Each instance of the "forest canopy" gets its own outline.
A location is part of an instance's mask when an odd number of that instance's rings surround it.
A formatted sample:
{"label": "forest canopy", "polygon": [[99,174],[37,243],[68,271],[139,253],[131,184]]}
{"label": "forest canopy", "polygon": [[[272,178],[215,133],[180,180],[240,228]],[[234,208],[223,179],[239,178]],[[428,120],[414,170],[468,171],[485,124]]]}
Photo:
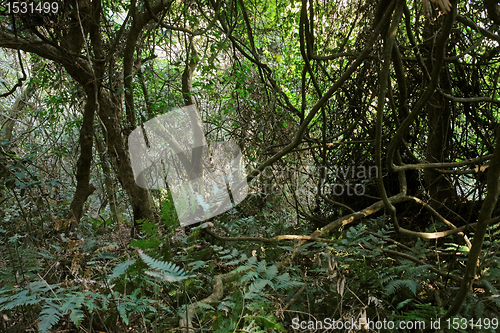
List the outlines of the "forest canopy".
{"label": "forest canopy", "polygon": [[424,331],[496,332],[499,324],[500,252],[499,234],[500,156],[499,137],[500,1],[425,0],[421,1],[170,0],[120,1],[109,0],[7,1],[0,3],[0,319],[1,332],[198,332],[289,332],[325,329],[330,319],[360,323],[355,329],[378,331],[377,322],[414,322],[415,326],[384,327],[387,332]]}

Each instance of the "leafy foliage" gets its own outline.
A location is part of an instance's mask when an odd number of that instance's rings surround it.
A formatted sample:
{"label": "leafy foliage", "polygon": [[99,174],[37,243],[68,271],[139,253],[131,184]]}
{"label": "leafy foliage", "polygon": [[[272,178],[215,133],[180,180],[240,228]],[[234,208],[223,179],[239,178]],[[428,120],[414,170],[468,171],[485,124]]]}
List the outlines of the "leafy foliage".
{"label": "leafy foliage", "polygon": [[153,269],[155,271],[146,271],[145,273],[152,277],[157,278],[163,281],[172,282],[178,282],[188,278],[193,277],[193,275],[189,275],[186,271],[172,263],[165,262],[160,260],[154,259],[145,254],[142,250],[137,250],[141,258],[148,266],[148,267]]}
{"label": "leafy foliage", "polygon": [[[0,331],[177,332],[182,314],[197,303],[192,330],[222,332],[290,332],[293,320],[334,319],[429,320],[443,316],[455,299],[466,266],[475,267],[474,286],[463,303],[457,318],[498,318],[500,310],[499,206],[491,207],[492,217],[480,252],[469,245],[478,243],[478,216],[492,200],[484,200],[496,187],[492,173],[499,121],[499,5],[495,1],[454,3],[457,15],[443,12],[434,1],[396,2],[389,21],[381,23],[385,1],[145,1],[62,1],[57,13],[0,15],[0,310]],[[127,135],[147,121],[191,102],[200,110],[206,142],[236,142],[245,157],[250,181],[247,199],[203,226],[180,227],[175,208],[190,203],[192,210],[209,208],[203,194],[190,190],[190,201],[178,202],[175,191],[188,189],[188,181],[200,177],[195,164],[196,151],[177,154],[182,162],[157,168],[158,180],[189,173],[181,187],[147,190],[137,184],[127,145]],[[208,174],[219,177],[216,158],[201,165],[203,179]],[[461,227],[460,232],[443,238],[439,232]],[[481,252],[480,260],[469,260],[469,255]],[[391,212],[384,191],[397,212]],[[152,148],[145,134],[148,154]]]}

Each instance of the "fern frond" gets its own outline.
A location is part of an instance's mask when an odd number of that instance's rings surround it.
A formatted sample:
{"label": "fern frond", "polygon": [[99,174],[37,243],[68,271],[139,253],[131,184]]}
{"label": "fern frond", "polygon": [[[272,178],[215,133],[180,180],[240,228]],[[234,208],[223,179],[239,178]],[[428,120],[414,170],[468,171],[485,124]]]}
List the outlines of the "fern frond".
{"label": "fern frond", "polygon": [[149,304],[140,304],[133,309],[132,313],[141,313],[147,311],[151,311],[149,312],[155,313],[157,312],[156,308]]}
{"label": "fern frond", "polygon": [[60,319],[62,317],[62,313],[52,304],[47,304],[42,310],[40,314],[40,323],[38,329],[40,333],[47,333]]}
{"label": "fern frond", "polygon": [[147,264],[149,268],[153,269],[155,271],[147,271],[146,274],[161,280],[169,282],[177,282],[194,276],[195,275],[190,275],[183,269],[179,267],[172,263],[166,262],[152,258],[144,253],[142,250],[137,250],[142,260]]}
{"label": "fern frond", "polygon": [[128,325],[129,323],[129,318],[127,314],[126,303],[127,302],[119,302],[117,308],[118,311],[120,316],[125,324]]}
{"label": "fern frond", "polygon": [[82,309],[78,308],[75,308],[71,310],[70,316],[69,316],[71,321],[78,327],[80,326],[80,324],[84,317],[84,313]]}
{"label": "fern frond", "polygon": [[278,273],[278,270],[276,266],[274,265],[267,267],[266,271],[265,272],[265,277],[269,279],[272,279],[276,277]]}
{"label": "fern frond", "polygon": [[70,312],[70,320],[74,323],[78,328],[84,316],[84,313],[82,309],[83,305],[85,302],[85,295],[88,295],[89,293],[78,292],[67,295],[64,299],[64,302],[60,308],[61,313],[66,313]]}
{"label": "fern frond", "polygon": [[397,275],[392,272],[390,272],[386,274],[380,274],[380,281],[383,285],[387,284],[391,281],[397,279],[398,275]]}
{"label": "fern frond", "polygon": [[230,254],[225,255],[219,258],[222,260],[226,260],[236,258],[239,253],[238,250],[234,249],[233,249]]}
{"label": "fern frond", "polygon": [[[233,272],[236,273],[240,272],[249,271],[247,270],[255,271],[257,267],[257,258],[253,256],[252,256],[248,259],[247,263],[234,269]],[[256,273],[257,275],[259,274],[257,273]]]}
{"label": "fern frond", "polygon": [[416,281],[412,280],[393,280],[388,284],[386,288],[389,295],[396,293],[399,290],[403,288],[407,288],[409,290],[415,295],[417,294],[417,290],[418,284]]}
{"label": "fern frond", "polygon": [[250,286],[248,290],[248,293],[253,293],[260,294],[264,288],[268,285],[273,286],[273,285],[272,281],[265,279],[257,279],[257,280],[253,282]]}
{"label": "fern frond", "polygon": [[[248,273],[244,275],[241,279],[242,282],[251,281],[255,280],[258,276],[258,273],[254,271],[249,271]],[[247,269],[245,266],[241,266],[245,268],[245,269],[240,270],[242,271]],[[235,271],[237,271],[240,267],[239,267],[234,270]]]}
{"label": "fern frond", "polygon": [[135,258],[134,260],[130,260],[123,262],[119,264],[114,268],[112,273],[108,278],[108,283],[124,274],[128,268],[136,262]]}
{"label": "fern frond", "polygon": [[262,273],[264,273],[266,271],[267,265],[265,260],[263,260],[259,262],[257,268],[257,272]]}
{"label": "fern frond", "polygon": [[0,303],[0,310],[4,311],[13,309],[19,306],[23,306],[36,304],[40,302],[41,298],[36,295],[31,294],[29,289],[25,289],[14,295],[2,299],[3,302]]}
{"label": "fern frond", "polygon": [[275,278],[276,283],[275,285],[276,289],[286,291],[296,287],[301,287],[303,284],[303,282],[296,281],[291,279],[289,273],[285,273],[281,275],[280,275]]}

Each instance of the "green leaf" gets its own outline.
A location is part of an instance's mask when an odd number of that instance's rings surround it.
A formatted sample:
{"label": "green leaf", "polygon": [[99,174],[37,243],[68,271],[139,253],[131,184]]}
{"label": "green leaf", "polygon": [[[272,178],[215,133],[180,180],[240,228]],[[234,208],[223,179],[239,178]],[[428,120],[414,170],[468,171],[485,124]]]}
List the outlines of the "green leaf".
{"label": "green leaf", "polygon": [[386,289],[389,295],[395,293],[399,290],[403,288],[407,288],[409,290],[415,295],[417,294],[417,290],[418,284],[416,281],[412,280],[393,280],[387,285]]}
{"label": "green leaf", "polygon": [[113,270],[112,274],[108,277],[108,282],[110,282],[116,278],[119,277],[124,274],[129,267],[137,261],[134,258],[133,260],[129,260],[121,263],[116,266]]}
{"label": "green leaf", "polygon": [[413,300],[410,298],[408,299],[407,299],[397,304],[397,309],[401,309],[402,308],[407,304],[411,302]]}
{"label": "green leaf", "polygon": [[128,317],[125,305],[126,305],[126,302],[122,301],[118,304],[118,306],[117,308],[120,316],[126,325],[128,325],[129,321],[129,317]]}
{"label": "green leaf", "polygon": [[266,278],[271,279],[273,279],[278,274],[278,270],[276,266],[274,265],[270,266],[269,266],[266,271]]}
{"label": "green leaf", "polygon": [[40,323],[38,329],[40,333],[47,333],[60,319],[62,315],[60,311],[55,307],[50,304],[47,304],[42,310],[40,314]]}
{"label": "green leaf", "polygon": [[154,259],[145,254],[142,250],[138,250],[139,255],[144,262],[148,265],[148,267],[153,269],[155,271],[147,271],[146,274],[147,274],[161,280],[169,282],[177,282],[195,276],[193,275],[188,275],[188,273],[181,268],[172,263],[166,262],[160,260]]}
{"label": "green leaf", "polygon": [[71,310],[70,316],[69,316],[71,321],[78,327],[79,327],[84,317],[84,312],[81,310],[83,309],[75,308]]}

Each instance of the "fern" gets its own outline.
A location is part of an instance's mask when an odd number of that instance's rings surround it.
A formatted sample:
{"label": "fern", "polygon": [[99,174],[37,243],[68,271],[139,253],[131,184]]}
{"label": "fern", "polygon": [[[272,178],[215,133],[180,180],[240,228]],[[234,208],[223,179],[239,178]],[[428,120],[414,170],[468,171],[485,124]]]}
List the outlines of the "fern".
{"label": "fern", "polygon": [[137,250],[142,260],[147,264],[149,268],[153,269],[155,271],[146,271],[145,273],[148,275],[163,281],[172,282],[178,282],[194,276],[195,275],[188,275],[188,273],[181,268],[172,263],[166,262],[152,258],[144,253],[142,250]]}
{"label": "fern", "polygon": [[287,291],[293,288],[300,287],[303,285],[303,282],[296,281],[291,279],[289,273],[285,273],[281,275],[280,275],[275,278],[275,287],[278,291],[279,290]]}
{"label": "fern", "polygon": [[[109,300],[104,294],[97,294],[91,293],[89,298],[85,300],[84,304],[87,308],[90,313],[96,308],[98,308],[103,311],[107,311],[108,310]],[[100,307],[96,306],[97,302],[95,302],[100,300],[101,301],[101,305]]]}
{"label": "fern", "polygon": [[238,250],[234,249],[233,249],[231,253],[227,255],[220,257],[221,260],[226,260],[236,258],[239,253]]}
{"label": "fern", "polygon": [[259,274],[265,272],[267,267],[266,262],[267,261],[263,260],[259,262],[256,269]]}
{"label": "fern", "polygon": [[248,294],[260,294],[264,288],[268,285],[273,286],[273,285],[272,281],[264,279],[258,279],[252,283],[248,289]]}
{"label": "fern", "polygon": [[84,315],[82,308],[85,301],[85,296],[90,293],[76,292],[78,293],[73,293],[68,295],[64,298],[64,302],[60,309],[64,313],[70,312],[70,319],[78,328],[83,319]]}
{"label": "fern", "polygon": [[40,333],[46,333],[59,321],[62,316],[62,314],[60,310],[53,304],[49,303],[45,305],[40,314],[40,323],[38,329]]}
{"label": "fern", "polygon": [[262,300],[267,301],[267,299],[261,296],[264,292],[264,289],[268,286],[275,290],[288,290],[295,287],[299,287],[303,285],[303,282],[293,281],[288,273],[278,275],[278,268],[274,265],[268,266],[265,260],[258,262],[256,257],[251,257],[245,265],[236,268],[234,271],[247,271],[241,278],[241,283],[251,282],[243,297],[245,298],[254,301]]}
{"label": "fern", "polygon": [[265,277],[269,279],[273,279],[277,276],[278,272],[277,266],[273,265],[268,267],[267,268],[264,275],[265,275]]}
{"label": "fern", "polygon": [[192,262],[187,265],[189,266],[191,271],[194,271],[200,268],[201,267],[205,266],[208,262],[207,261],[199,260],[198,261]]}
{"label": "fern", "polygon": [[399,290],[403,288],[407,288],[408,290],[412,292],[413,296],[417,294],[418,283],[416,281],[412,280],[405,280],[397,279],[399,280],[394,280],[389,283],[386,288],[387,291],[389,295],[396,293]]}
{"label": "fern", "polygon": [[249,226],[253,225],[255,221],[255,217],[253,216],[249,216],[251,217],[240,218],[227,223],[227,225],[229,228],[229,233],[233,236],[240,235],[238,234],[245,230],[242,229],[248,229]]}
{"label": "fern", "polygon": [[[31,283],[24,289],[8,297],[4,297],[0,299],[0,311],[7,311],[22,306],[38,305],[41,309],[39,320],[39,332],[48,332],[60,319],[64,315],[68,313],[71,321],[78,327],[85,316],[82,307],[87,306],[91,313],[94,308],[93,301],[98,297],[90,291],[84,292],[68,293],[66,289],[53,285],[49,285],[41,281],[37,281]],[[13,291],[5,287],[0,294]],[[90,298],[89,302],[85,298]]]}
{"label": "fern", "polygon": [[[38,295],[42,295],[48,292],[52,292],[57,293],[60,288],[55,285],[48,285],[41,281],[37,281],[31,283],[24,289],[15,294],[5,297],[0,298],[0,311],[5,311],[13,309],[19,306],[25,306],[32,305],[40,303],[43,299]],[[9,287],[7,287],[2,290],[1,294],[6,294],[15,291]]]}
{"label": "fern", "polygon": [[128,325],[129,323],[129,318],[127,313],[126,302],[121,301],[121,302],[118,303],[117,308],[118,311],[120,316],[125,324]]}
{"label": "fern", "polygon": [[124,274],[129,267],[134,264],[136,260],[128,260],[130,261],[126,261],[119,264],[114,268],[112,273],[108,278],[108,283]]}
{"label": "fern", "polygon": [[[129,325],[130,314],[145,312],[145,311],[156,312],[157,310],[151,305],[154,301],[149,299],[145,297],[138,297],[139,292],[140,294],[140,290],[138,287],[132,294],[121,297],[117,305],[117,309],[121,318],[126,325]],[[115,297],[119,298],[118,292],[115,292]]]}
{"label": "fern", "polygon": [[30,291],[26,289],[18,293],[11,296],[0,299],[0,310],[5,311],[13,309],[19,306],[23,306],[37,304],[41,301],[41,298],[36,295],[29,295]]}
{"label": "fern", "polygon": [[380,279],[381,284],[384,285],[389,283],[389,282],[394,280],[398,278],[398,276],[399,275],[395,274],[391,271],[387,272],[383,272],[383,271],[379,273]]}
{"label": "fern", "polygon": [[233,260],[226,263],[226,265],[230,266],[237,265],[241,264],[243,262],[248,260],[248,259],[247,255],[243,253],[240,257],[241,258]]}
{"label": "fern", "polygon": [[246,264],[238,267],[233,271],[236,272],[240,272],[250,270],[248,269],[252,270],[256,269],[257,265],[257,258],[253,256],[248,259]]}
{"label": "fern", "polygon": [[75,308],[71,310],[70,316],[70,320],[78,327],[79,327],[84,317],[84,313],[82,309],[80,308]]}
{"label": "fern", "polygon": [[259,275],[258,272],[252,271],[250,271],[244,275],[241,279],[242,282],[252,281],[256,279]]}

